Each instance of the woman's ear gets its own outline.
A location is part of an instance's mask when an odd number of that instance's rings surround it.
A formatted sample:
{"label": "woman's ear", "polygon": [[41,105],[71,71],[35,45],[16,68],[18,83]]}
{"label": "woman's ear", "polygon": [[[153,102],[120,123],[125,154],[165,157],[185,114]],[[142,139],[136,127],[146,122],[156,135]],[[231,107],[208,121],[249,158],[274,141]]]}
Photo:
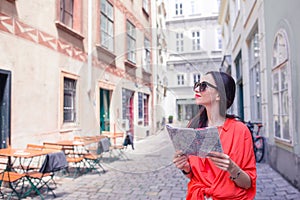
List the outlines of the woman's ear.
{"label": "woman's ear", "polygon": [[220,101],[220,97],[219,92],[216,96],[216,101]]}

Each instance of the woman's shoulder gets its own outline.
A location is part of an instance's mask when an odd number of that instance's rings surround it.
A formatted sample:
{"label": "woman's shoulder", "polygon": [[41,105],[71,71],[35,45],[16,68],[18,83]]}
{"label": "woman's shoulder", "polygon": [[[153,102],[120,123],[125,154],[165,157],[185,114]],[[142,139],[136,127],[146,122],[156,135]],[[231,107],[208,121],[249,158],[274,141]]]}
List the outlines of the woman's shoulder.
{"label": "woman's shoulder", "polygon": [[248,130],[247,126],[240,120],[236,118],[227,118],[228,122],[228,125],[231,126],[235,127],[236,130],[236,128],[240,129],[243,129]]}

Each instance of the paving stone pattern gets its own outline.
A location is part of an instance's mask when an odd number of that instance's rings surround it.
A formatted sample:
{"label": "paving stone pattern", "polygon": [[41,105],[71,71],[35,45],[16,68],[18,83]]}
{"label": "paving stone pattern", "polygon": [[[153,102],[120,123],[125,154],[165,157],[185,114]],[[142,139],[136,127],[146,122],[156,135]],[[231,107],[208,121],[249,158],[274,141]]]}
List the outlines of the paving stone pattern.
{"label": "paving stone pattern", "polygon": [[[91,200],[95,199],[112,200],[144,200],[146,199],[181,200],[185,199],[186,191],[188,180],[179,170],[174,167],[172,160],[174,151],[167,134],[164,130],[157,134],[136,142],[134,151],[130,146],[124,151],[127,158],[119,157],[114,158],[113,155],[105,154],[103,160],[104,168],[108,171],[105,173],[89,173],[75,178],[57,177],[58,188],[54,190],[57,196],[56,200],[71,200],[78,199]],[[273,200],[277,199],[283,200],[300,199],[300,194],[298,190],[293,187],[267,164],[257,164],[258,175],[257,186],[257,194],[255,199],[260,200]],[[54,199],[50,192],[44,199]],[[37,197],[33,199],[41,199]]]}

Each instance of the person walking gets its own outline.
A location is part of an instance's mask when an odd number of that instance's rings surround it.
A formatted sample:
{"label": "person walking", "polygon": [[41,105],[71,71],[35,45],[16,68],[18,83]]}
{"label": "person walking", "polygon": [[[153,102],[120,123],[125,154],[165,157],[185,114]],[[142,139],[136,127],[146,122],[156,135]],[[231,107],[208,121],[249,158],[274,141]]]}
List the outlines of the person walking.
{"label": "person walking", "polygon": [[205,158],[191,155],[183,155],[181,151],[176,151],[173,160],[174,165],[179,169],[190,179],[188,184],[186,200],[210,200],[227,199],[245,200],[254,199],[256,192],[256,163],[253,148],[252,138],[250,132],[246,126],[233,115],[227,114],[227,110],[233,103],[235,96],[235,82],[229,74],[223,72],[211,71],[203,76],[200,81],[195,83],[194,88],[196,104],[200,107],[198,115],[189,122],[188,127],[198,129],[214,126],[218,128],[219,135],[223,150],[223,153],[215,152],[210,152],[209,156]]}

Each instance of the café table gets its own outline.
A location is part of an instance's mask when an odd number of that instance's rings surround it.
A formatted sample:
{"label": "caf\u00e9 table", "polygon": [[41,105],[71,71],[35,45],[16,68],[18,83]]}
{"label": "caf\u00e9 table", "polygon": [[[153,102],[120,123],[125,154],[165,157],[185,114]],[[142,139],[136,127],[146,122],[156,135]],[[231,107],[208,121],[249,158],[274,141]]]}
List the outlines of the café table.
{"label": "caf\u00e9 table", "polygon": [[[35,157],[42,156],[50,153],[54,151],[52,150],[47,150],[49,149],[42,150],[22,149],[7,148],[3,149],[0,149],[0,156],[9,158],[7,160],[7,164],[6,168],[2,171],[0,177],[2,181],[9,181],[9,186],[12,190],[12,191],[11,195],[15,195],[19,197],[20,198],[25,198],[33,192],[33,191],[37,193],[41,198],[42,199],[44,199],[39,190],[31,180],[27,173],[28,167],[27,169],[27,164],[30,164],[32,159]],[[20,179],[24,179],[29,182],[28,186],[29,188],[21,186],[21,192],[16,189],[12,183],[12,182],[16,181],[12,179],[16,179],[16,180]],[[18,160],[19,163],[21,167],[21,171],[15,171],[13,168],[13,164]],[[23,161],[28,159],[30,161],[25,165]]]}

